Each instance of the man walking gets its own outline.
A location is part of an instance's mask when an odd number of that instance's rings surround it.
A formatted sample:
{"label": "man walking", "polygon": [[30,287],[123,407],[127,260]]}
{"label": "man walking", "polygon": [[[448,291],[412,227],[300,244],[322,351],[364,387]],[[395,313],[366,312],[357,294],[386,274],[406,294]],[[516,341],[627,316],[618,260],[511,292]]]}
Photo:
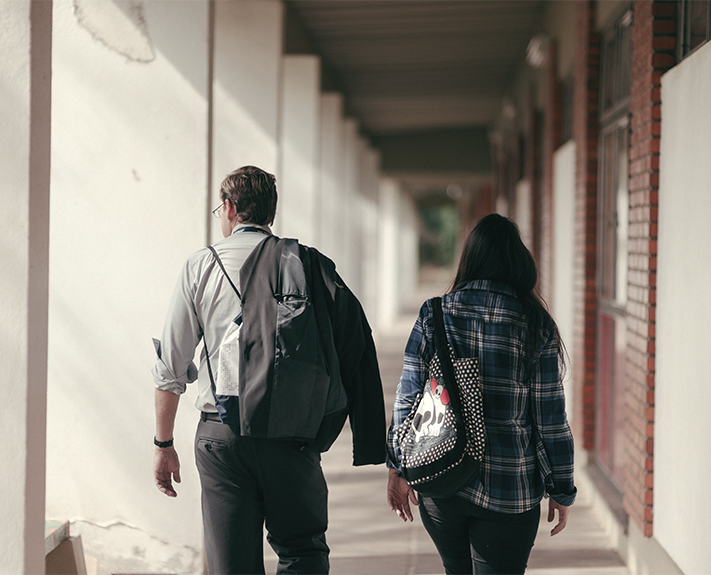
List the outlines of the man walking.
{"label": "man walking", "polygon": [[[189,256],[173,292],[161,341],[154,340],[158,358],[154,368],[156,420],[154,475],[159,490],[175,498],[173,482],[180,483],[180,463],[173,444],[173,427],[179,399],[188,384],[197,380],[199,420],[195,443],[195,455],[202,488],[202,504],[207,560],[211,574],[264,573],[262,541],[265,523],[268,541],[279,557],[278,573],[328,573],[329,565],[325,533],[327,526],[327,488],[320,464],[320,453],[331,447],[348,416],[353,436],[354,465],[383,463],[385,459],[385,419],[382,387],[371,332],[361,306],[336,272],[333,263],[315,250],[270,234],[276,211],[277,197],[275,177],[251,165],[231,172],[221,185],[221,205],[212,212],[220,219],[224,239]],[[204,343],[199,371],[191,360],[201,339]],[[236,335],[237,347],[227,348],[227,330]]]}

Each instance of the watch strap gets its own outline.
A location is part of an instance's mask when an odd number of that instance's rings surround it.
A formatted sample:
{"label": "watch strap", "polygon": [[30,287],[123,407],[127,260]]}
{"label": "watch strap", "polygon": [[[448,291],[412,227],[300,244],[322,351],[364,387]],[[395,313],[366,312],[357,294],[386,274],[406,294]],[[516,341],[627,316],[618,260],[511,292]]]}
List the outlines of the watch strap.
{"label": "watch strap", "polygon": [[159,441],[154,437],[154,443],[157,447],[162,448],[167,448],[173,446],[174,439],[171,439],[163,442]]}

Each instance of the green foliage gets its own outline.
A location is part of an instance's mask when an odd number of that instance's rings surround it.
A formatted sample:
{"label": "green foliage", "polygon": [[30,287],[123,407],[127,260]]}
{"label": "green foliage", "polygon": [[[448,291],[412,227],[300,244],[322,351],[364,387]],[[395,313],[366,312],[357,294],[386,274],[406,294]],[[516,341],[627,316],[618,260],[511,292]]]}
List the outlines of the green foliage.
{"label": "green foliage", "polygon": [[421,223],[421,228],[419,248],[420,265],[450,266],[454,261],[460,222],[456,205],[453,202],[434,206],[420,206],[418,212]]}

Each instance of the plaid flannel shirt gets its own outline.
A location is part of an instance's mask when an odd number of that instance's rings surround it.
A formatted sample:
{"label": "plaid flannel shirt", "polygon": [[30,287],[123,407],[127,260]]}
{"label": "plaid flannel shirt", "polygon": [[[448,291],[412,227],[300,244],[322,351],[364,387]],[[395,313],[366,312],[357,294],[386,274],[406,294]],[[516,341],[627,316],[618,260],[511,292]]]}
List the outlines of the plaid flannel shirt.
{"label": "plaid flannel shirt", "polygon": [[[528,375],[524,359],[523,336],[526,326],[521,304],[512,289],[504,283],[476,280],[441,299],[447,338],[457,357],[478,357],[483,384],[484,413],[487,435],[486,449],[480,475],[457,495],[484,508],[503,513],[521,513],[532,509],[546,494],[562,505],[572,505],[576,491],[573,480],[573,438],[566,418],[564,393],[559,371],[556,340],[552,324],[544,326],[540,334],[539,354]],[[406,347],[403,372],[398,385],[391,426],[388,435],[388,467],[400,469],[400,451],[394,431],[405,419],[428,378],[428,365],[434,353],[434,335],[432,305],[429,299],[422,306]]]}

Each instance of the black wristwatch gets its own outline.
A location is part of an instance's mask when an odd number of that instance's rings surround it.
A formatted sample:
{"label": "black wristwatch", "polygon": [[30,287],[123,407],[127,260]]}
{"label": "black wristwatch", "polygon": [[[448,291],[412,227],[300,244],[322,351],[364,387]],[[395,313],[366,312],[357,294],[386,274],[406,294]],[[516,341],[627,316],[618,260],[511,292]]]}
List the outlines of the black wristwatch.
{"label": "black wristwatch", "polygon": [[171,439],[168,441],[161,442],[157,440],[154,435],[154,443],[157,447],[162,448],[167,448],[173,446],[174,439]]}

